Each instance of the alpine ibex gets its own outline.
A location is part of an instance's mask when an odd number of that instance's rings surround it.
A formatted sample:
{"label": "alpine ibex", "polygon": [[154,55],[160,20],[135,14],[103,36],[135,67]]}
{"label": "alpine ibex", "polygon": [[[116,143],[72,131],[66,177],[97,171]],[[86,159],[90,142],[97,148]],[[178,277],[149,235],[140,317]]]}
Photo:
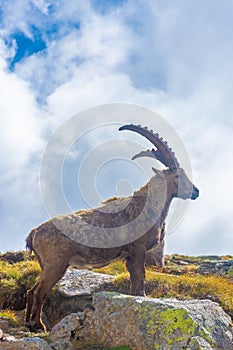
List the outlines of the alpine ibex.
{"label": "alpine ibex", "polygon": [[[132,130],[147,138],[157,149],[142,151],[132,159],[145,156],[154,157],[167,167],[163,171],[152,168],[155,174],[146,184],[131,196],[107,201],[100,208],[79,211],[66,215],[56,217],[33,229],[26,239],[27,246],[30,251],[34,251],[42,270],[42,274],[39,280],[27,293],[26,322],[32,330],[44,329],[45,327],[41,319],[41,315],[43,304],[47,295],[55,284],[64,274],[69,265],[84,268],[98,267],[106,265],[116,258],[126,258],[126,265],[130,274],[131,284],[131,295],[145,295],[145,254],[158,244],[164,233],[164,224],[172,198],[195,199],[199,196],[199,191],[191,182],[179,164],[174,154],[165,141],[156,134],[146,128],[134,125],[124,125],[118,130]],[[106,247],[106,237],[102,238],[99,232],[103,232],[114,227],[113,233],[123,237],[123,243],[116,246],[110,244]],[[92,246],[88,245],[89,241],[84,241],[86,236],[92,238]],[[109,234],[109,242],[114,239],[115,235]],[[128,242],[124,239],[128,237]]]}

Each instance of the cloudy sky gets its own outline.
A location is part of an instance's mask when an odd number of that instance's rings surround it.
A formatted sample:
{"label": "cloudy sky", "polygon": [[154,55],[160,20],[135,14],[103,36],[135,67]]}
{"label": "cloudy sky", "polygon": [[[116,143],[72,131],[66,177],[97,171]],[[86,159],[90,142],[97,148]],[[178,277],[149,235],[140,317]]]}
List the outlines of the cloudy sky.
{"label": "cloudy sky", "polygon": [[[1,166],[0,179],[0,212],[1,218],[0,241],[0,251],[24,249],[24,239],[30,230],[48,218],[40,193],[40,166],[44,150],[56,129],[77,113],[97,105],[120,102],[140,105],[158,113],[176,130],[185,145],[191,161],[194,182],[200,188],[200,199],[190,203],[188,212],[176,231],[167,234],[166,253],[203,254],[233,254],[233,223],[232,208],[233,188],[232,184],[233,174],[233,109],[232,105],[233,83],[233,3],[229,0],[198,0],[194,1],[178,0],[84,0],[67,1],[25,0],[0,0],[0,131]],[[106,175],[111,170],[107,169],[102,178],[98,172],[96,179],[103,199],[115,194],[116,189],[111,186],[119,180]],[[69,194],[69,182],[64,171],[63,181],[65,190],[72,203],[71,207],[75,210],[84,207],[82,199]],[[97,131],[92,138],[99,141],[108,139],[107,132]],[[85,154],[88,138],[79,144],[80,154]],[[131,181],[133,190],[143,180],[138,172],[138,181]],[[127,169],[127,174],[136,174],[131,165]],[[77,165],[76,149],[71,154]],[[120,178],[128,177],[119,172]],[[114,134],[114,128],[109,130]],[[104,189],[100,186],[104,182]]]}

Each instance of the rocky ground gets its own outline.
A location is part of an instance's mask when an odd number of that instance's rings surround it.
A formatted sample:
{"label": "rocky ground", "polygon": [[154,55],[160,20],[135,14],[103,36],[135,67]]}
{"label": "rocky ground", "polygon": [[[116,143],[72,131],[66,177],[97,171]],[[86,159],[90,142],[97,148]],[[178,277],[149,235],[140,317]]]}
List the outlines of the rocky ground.
{"label": "rocky ground", "polygon": [[162,271],[154,267],[147,267],[147,292],[152,298],[141,298],[125,296],[129,291],[129,278],[123,262],[117,261],[95,273],[73,269],[69,269],[66,275],[57,285],[46,302],[44,309],[44,320],[47,326],[52,331],[42,334],[32,334],[24,325],[25,292],[37,279],[40,271],[37,262],[25,252],[3,254],[0,258],[0,330],[0,349],[28,349],[61,350],[90,349],[169,349],[232,349],[233,330],[230,316],[233,317],[233,260],[231,256],[220,257],[216,256],[190,257],[178,255],[166,256],[166,264]]}

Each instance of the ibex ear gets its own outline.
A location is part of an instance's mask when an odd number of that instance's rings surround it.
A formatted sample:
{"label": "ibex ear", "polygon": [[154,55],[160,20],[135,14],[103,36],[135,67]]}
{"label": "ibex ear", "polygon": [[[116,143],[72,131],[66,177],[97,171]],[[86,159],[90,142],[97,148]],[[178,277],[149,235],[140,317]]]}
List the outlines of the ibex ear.
{"label": "ibex ear", "polygon": [[156,176],[161,178],[164,177],[163,172],[159,170],[154,168],[153,166],[152,169]]}

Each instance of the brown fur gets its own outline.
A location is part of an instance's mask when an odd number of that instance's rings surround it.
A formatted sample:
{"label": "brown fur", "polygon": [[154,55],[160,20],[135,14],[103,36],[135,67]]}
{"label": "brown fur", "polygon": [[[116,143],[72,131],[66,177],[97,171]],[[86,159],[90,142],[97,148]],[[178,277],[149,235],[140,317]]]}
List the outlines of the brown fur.
{"label": "brown fur", "polygon": [[[156,247],[160,250],[160,259],[162,265],[164,242],[164,223],[171,202],[174,197],[186,199],[190,198],[195,199],[198,195],[198,190],[189,180],[182,169],[173,170],[167,169],[162,171],[156,171],[156,176],[152,177],[148,183],[130,197],[109,199],[103,206],[95,209],[77,211],[68,215],[59,216],[44,223],[31,231],[26,240],[28,248],[34,251],[42,268],[41,278],[27,294],[26,321],[33,331],[44,327],[41,318],[42,306],[47,295],[53,286],[64,274],[69,265],[74,265],[80,268],[88,268],[104,266],[116,258],[121,257],[126,259],[126,265],[130,274],[131,284],[131,293],[135,295],[145,295],[145,262],[146,252]],[[119,240],[122,236],[122,244],[111,248],[101,248],[101,244],[106,244],[106,237],[102,237],[97,230],[98,227],[105,228],[116,227]],[[109,244],[114,240],[114,235],[109,234]],[[92,242],[96,243],[95,247],[88,246],[90,238]],[[125,243],[125,238],[129,238],[129,243]],[[138,223],[133,224],[136,218]],[[85,236],[89,237],[85,242]]]}
{"label": "brown fur", "polygon": [[112,197],[111,197],[101,202],[102,205],[112,202],[118,199],[118,197],[114,196]]}

